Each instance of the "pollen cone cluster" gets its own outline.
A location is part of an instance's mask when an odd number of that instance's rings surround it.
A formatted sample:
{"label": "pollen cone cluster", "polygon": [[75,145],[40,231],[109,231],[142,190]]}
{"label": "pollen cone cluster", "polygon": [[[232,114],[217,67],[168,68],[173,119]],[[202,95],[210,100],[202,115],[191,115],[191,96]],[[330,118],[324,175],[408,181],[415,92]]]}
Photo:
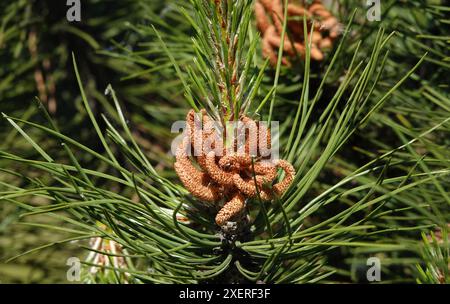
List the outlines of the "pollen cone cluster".
{"label": "pollen cone cluster", "polygon": [[[284,43],[282,65],[291,66],[290,58],[295,58],[297,55],[303,58],[306,52],[305,45],[305,36],[303,22],[303,16],[307,17],[308,41],[311,40],[311,60],[321,61],[324,57],[323,51],[332,47],[334,41],[339,35],[341,31],[341,26],[337,19],[324,6],[320,0],[314,0],[310,6],[305,6],[299,3],[300,1],[289,0],[287,11],[288,16],[287,31]],[[274,67],[277,63],[278,56],[277,54],[280,47],[284,16],[283,0],[257,0],[255,6],[255,15],[258,27],[262,35],[262,47],[263,55],[268,58]],[[311,28],[314,19],[314,26],[311,37]]]}
{"label": "pollen cone cluster", "polygon": [[[183,138],[176,152],[175,170],[186,189],[194,196],[200,200],[216,204],[225,201],[225,203],[216,216],[215,221],[220,226],[224,225],[229,221],[237,218],[244,211],[247,198],[258,198],[264,201],[270,201],[275,195],[280,196],[285,192],[294,179],[295,171],[291,164],[284,160],[270,161],[263,159],[263,149],[271,145],[270,138],[270,132],[266,126],[245,116],[240,118],[240,122],[244,127],[244,140],[234,140],[231,148],[223,143],[223,134],[214,126],[214,122],[210,119],[205,110],[201,110],[200,115],[196,116],[195,111],[191,110],[186,117],[187,125]],[[272,185],[277,177],[277,169],[282,169],[285,173],[284,179]],[[201,124],[200,129],[195,118],[201,116]],[[238,141],[243,143],[240,148]]]}

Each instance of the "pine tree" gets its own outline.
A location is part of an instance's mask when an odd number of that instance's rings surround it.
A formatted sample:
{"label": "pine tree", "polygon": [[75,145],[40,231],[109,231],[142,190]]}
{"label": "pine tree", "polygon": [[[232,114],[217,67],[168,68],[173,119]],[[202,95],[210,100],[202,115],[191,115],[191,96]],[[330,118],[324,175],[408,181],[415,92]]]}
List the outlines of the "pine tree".
{"label": "pine tree", "polygon": [[[100,97],[97,88],[89,87],[92,75],[83,72],[79,65],[93,70],[97,63],[84,61],[76,49],[71,61],[81,98],[83,116],[89,121],[87,141],[76,137],[52,109],[49,99],[39,95],[40,118],[32,120],[20,107],[1,107],[8,130],[15,130],[8,141],[22,137],[20,146],[3,145],[0,151],[0,201],[20,210],[21,224],[57,232],[67,237],[14,256],[10,260],[59,244],[75,243],[90,252],[84,260],[83,280],[88,283],[232,283],[253,282],[276,283],[341,282],[365,280],[366,259],[377,256],[381,261],[383,282],[407,282],[440,283],[448,281],[449,164],[448,133],[450,129],[447,55],[444,13],[449,9],[438,1],[390,2],[384,6],[381,23],[367,21],[365,8],[356,9],[361,1],[332,1],[332,6],[312,8],[321,1],[268,1],[279,7],[274,17],[266,5],[266,20],[273,28],[270,36],[255,16],[255,1],[172,0],[168,1],[139,1],[123,5],[128,10],[141,10],[130,25],[135,47],[131,49],[117,43],[115,50],[101,50],[104,66],[123,77],[124,83],[106,86],[105,96]],[[215,219],[221,203],[207,204],[181,182],[173,167],[175,159],[160,152],[169,150],[171,142],[170,123],[184,118],[189,109],[206,110],[207,117],[221,122],[237,121],[245,115],[255,120],[280,122],[280,157],[293,165],[296,173],[288,188],[267,200],[261,199],[261,189],[256,188],[257,195],[246,197],[244,217],[232,219],[221,228]],[[33,80],[29,72],[23,71],[30,79],[23,81],[27,91],[3,81],[2,100],[29,93]],[[114,22],[98,20],[99,24],[115,29]],[[323,24],[332,18],[332,27],[323,32]],[[254,168],[256,159],[251,160],[254,186],[257,177]],[[432,232],[439,227],[441,237],[438,241]],[[102,108],[96,108],[92,99],[101,100]],[[339,25],[341,30],[336,38],[331,33]],[[16,69],[13,65],[4,75],[10,75]],[[287,174],[279,172],[278,183]]]}

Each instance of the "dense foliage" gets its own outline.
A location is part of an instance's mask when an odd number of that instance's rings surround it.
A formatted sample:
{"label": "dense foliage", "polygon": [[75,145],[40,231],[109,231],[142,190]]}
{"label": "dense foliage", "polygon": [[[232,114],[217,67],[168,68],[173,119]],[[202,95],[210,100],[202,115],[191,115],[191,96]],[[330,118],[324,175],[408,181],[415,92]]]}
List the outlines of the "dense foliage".
{"label": "dense foliage", "polygon": [[[330,1],[329,8],[343,25],[343,32],[321,62],[310,60],[308,43],[305,58],[285,67],[280,55],[274,67],[263,57],[253,12],[253,0],[223,1],[190,0],[83,1],[82,23],[67,23],[65,3],[54,5],[52,1],[24,1],[0,4],[0,113],[0,236],[0,282],[66,282],[67,259],[74,256],[83,260],[83,282],[180,283],[237,282],[295,283],[314,282],[366,282],[367,258],[378,257],[381,262],[381,282],[449,283],[448,231],[450,196],[450,114],[447,7],[439,0],[382,1],[381,22],[368,22],[362,1]],[[298,173],[293,184],[283,196],[271,202],[249,201],[251,225],[231,238],[214,223],[214,212],[187,192],[173,171],[173,157],[169,152],[174,136],[170,128],[174,121],[183,120],[189,108],[204,108],[215,117],[241,110],[257,119],[280,122],[280,156],[292,163]],[[282,33],[290,36],[285,18]]]}

